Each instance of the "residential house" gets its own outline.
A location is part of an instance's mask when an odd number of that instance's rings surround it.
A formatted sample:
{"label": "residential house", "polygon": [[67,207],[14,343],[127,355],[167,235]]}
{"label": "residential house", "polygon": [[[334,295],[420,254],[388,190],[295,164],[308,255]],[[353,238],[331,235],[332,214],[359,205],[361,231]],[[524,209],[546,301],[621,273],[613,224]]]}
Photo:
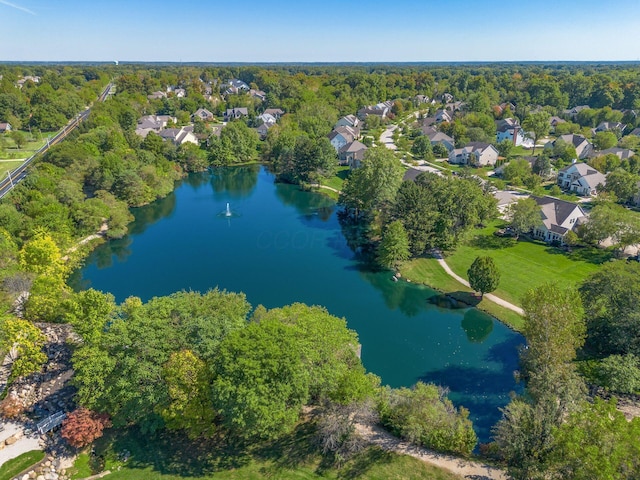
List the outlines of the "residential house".
{"label": "residential house", "polygon": [[594,130],[596,133],[604,131],[612,131],[617,130],[621,132],[622,133],[626,127],[626,124],[619,122],[601,122]]}
{"label": "residential house", "polygon": [[581,111],[586,109],[590,109],[590,106],[586,105],[582,105],[580,106],[576,106],[572,108],[563,110],[563,114],[573,120],[575,120]]}
{"label": "residential house", "polygon": [[256,128],[257,132],[262,140],[266,139],[268,132],[268,131],[273,125],[274,124],[262,123]]}
{"label": "residential house", "polygon": [[599,152],[598,151],[598,155],[601,156],[609,154],[613,154],[617,156],[622,160],[628,159],[636,153],[629,149],[625,149],[617,147],[611,147],[613,148],[606,149]]}
{"label": "residential house", "polygon": [[533,198],[540,207],[542,220],[541,224],[534,228],[532,233],[533,237],[544,241],[548,243],[555,243],[564,244],[565,235],[570,231],[574,231],[576,227],[584,223],[587,219],[586,214],[582,208],[576,204],[548,196],[542,197],[534,197]]}
{"label": "residential house", "polygon": [[355,131],[350,127],[344,126],[339,126],[330,133],[328,137],[333,147],[338,151],[347,144],[352,142],[357,139],[357,135]]}
{"label": "residential house", "polygon": [[284,111],[279,108],[269,108],[264,111],[264,112],[269,114],[275,117],[276,120],[279,120],[285,113]]}
{"label": "residential house", "polygon": [[393,102],[387,102],[382,102],[375,105],[363,107],[357,113],[358,118],[362,120],[366,119],[367,116],[371,115],[380,117],[381,119],[385,119],[391,111],[391,107],[393,106]]}
{"label": "residential house", "polygon": [[437,123],[447,122],[451,122],[453,118],[453,114],[450,112],[446,110],[441,109],[437,111],[436,112],[434,116],[436,124]]}
{"label": "residential house", "polygon": [[166,128],[167,124],[171,121],[175,123],[177,122],[177,119],[168,115],[148,115],[140,118],[136,128],[135,133],[144,138],[148,135],[149,132],[159,133],[162,130]]}
{"label": "residential house", "polygon": [[236,94],[244,92],[248,92],[250,89],[249,85],[243,81],[238,79],[230,79],[227,83],[227,87],[224,92],[225,95],[230,94]]}
{"label": "residential house", "polygon": [[606,184],[606,176],[585,163],[580,162],[576,162],[571,165],[558,170],[557,183],[561,188],[577,193],[578,195],[589,196],[595,194],[598,187]]}
{"label": "residential house", "polygon": [[185,89],[181,88],[175,88],[173,91],[174,95],[178,98],[183,98],[187,96],[187,93]]}
{"label": "residential house", "polygon": [[629,133],[631,135],[640,136],[640,127],[636,128]]}
{"label": "residential house", "polygon": [[0,123],[0,133],[4,133],[8,132],[12,130],[12,128],[11,124],[7,122],[2,122],[4,123]]}
{"label": "residential house", "polygon": [[442,132],[438,131],[432,127],[422,127],[422,133],[429,138],[431,145],[441,144],[450,152],[455,148],[454,139],[448,135]]}
{"label": "residential house", "polygon": [[557,116],[551,116],[549,120],[549,124],[554,132],[558,124],[562,123],[566,123],[566,120],[563,119]]}
{"label": "residential house", "polygon": [[20,88],[22,88],[25,83],[29,81],[30,81],[36,84],[40,82],[41,78],[38,76],[33,76],[29,75],[27,76],[23,76],[21,79],[17,80],[16,85]]}
{"label": "residential house", "polygon": [[510,102],[505,102],[500,104],[493,107],[493,111],[499,116],[502,116],[506,111],[515,112],[516,108],[514,104]]}
{"label": "residential house", "polygon": [[419,95],[414,96],[414,101],[417,105],[430,104],[435,104],[435,100],[430,99],[428,96],[419,94]]}
{"label": "residential house", "polygon": [[496,164],[498,157],[498,151],[493,145],[481,142],[471,142],[464,147],[459,149],[455,149],[450,152],[448,161],[453,164],[460,164],[480,167],[490,165],[492,166]]}
{"label": "residential house", "polygon": [[199,143],[197,138],[193,131],[193,126],[185,126],[187,127],[175,128],[171,128],[162,130],[159,134],[163,139],[168,140],[172,142],[176,145],[181,145],[185,143],[192,143],[198,145]]}
{"label": "residential house", "polygon": [[449,103],[453,102],[454,96],[448,93],[443,93],[440,98],[443,103]]}
{"label": "residential house", "polygon": [[215,118],[214,114],[208,110],[203,108],[199,108],[195,113],[191,115],[191,119],[199,118],[201,120],[205,122],[213,121]]}
{"label": "residential house", "polygon": [[505,140],[512,142],[516,146],[522,146],[526,148],[533,148],[534,144],[533,140],[527,137],[516,119],[511,118],[507,118],[496,122],[496,130],[497,128],[496,140],[498,143]]}
{"label": "residential house", "polygon": [[451,102],[446,104],[445,106],[445,110],[446,110],[453,113],[453,112],[462,111],[466,105],[467,104],[461,101],[454,101],[456,102]]}
{"label": "residential house", "polygon": [[227,109],[224,114],[224,121],[230,121],[240,119],[248,116],[248,111],[247,107],[237,107],[235,108]]}
{"label": "residential house", "polygon": [[156,100],[160,99],[167,98],[167,94],[165,92],[161,91],[156,91],[149,95],[147,95],[147,98],[150,100]]}
{"label": "residential house", "polygon": [[262,124],[267,124],[270,126],[274,125],[277,121],[275,117],[272,115],[268,113],[264,113],[256,117],[256,121]]}
{"label": "residential house", "polygon": [[250,96],[259,100],[260,101],[265,101],[266,99],[266,93],[263,91],[254,89],[250,89],[249,92]]}
{"label": "residential house", "polygon": [[566,143],[573,145],[575,148],[578,159],[583,159],[589,157],[594,152],[593,146],[584,136],[575,134],[565,134],[557,138],[554,142],[550,142],[545,145],[545,148],[550,148],[554,147],[557,141],[561,140]]}
{"label": "residential house", "polygon": [[335,127],[341,126],[345,126],[353,128],[355,128],[359,127],[360,121],[357,116],[351,114],[341,118],[336,122]]}
{"label": "residential house", "polygon": [[338,150],[339,163],[342,165],[347,165],[353,168],[359,168],[368,147],[359,141],[355,140],[345,145]]}

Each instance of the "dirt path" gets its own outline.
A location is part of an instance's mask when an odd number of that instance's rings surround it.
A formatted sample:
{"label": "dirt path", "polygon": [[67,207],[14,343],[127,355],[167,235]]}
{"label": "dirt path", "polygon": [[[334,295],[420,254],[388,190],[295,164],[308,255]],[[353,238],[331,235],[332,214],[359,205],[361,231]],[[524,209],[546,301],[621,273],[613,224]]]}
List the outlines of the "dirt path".
{"label": "dirt path", "polygon": [[341,191],[329,186],[318,184],[311,184],[311,188],[312,187],[323,189],[326,189],[335,192],[339,194],[341,193]]}
{"label": "dirt path", "polygon": [[68,250],[68,254],[61,258],[63,261],[67,261],[69,258],[69,254],[74,252],[81,246],[87,243],[92,240],[104,237],[108,227],[107,223],[103,223],[99,231],[95,234],[90,235],[81,240],[73,247]]}
{"label": "dirt path", "polygon": [[371,443],[378,446],[384,450],[411,456],[422,461],[447,470],[464,478],[476,480],[508,480],[510,477],[503,471],[497,468],[484,464],[448,455],[436,453],[427,449],[410,444],[395,437],[380,427],[357,424],[356,428],[359,434],[361,435]]}
{"label": "dirt path", "polygon": [[[524,316],[524,310],[521,308],[494,295],[490,294],[485,294],[483,297],[497,304]],[[456,280],[467,287],[471,288],[469,282],[453,272],[444,259],[441,254],[435,252],[434,256],[438,262],[449,275]]]}

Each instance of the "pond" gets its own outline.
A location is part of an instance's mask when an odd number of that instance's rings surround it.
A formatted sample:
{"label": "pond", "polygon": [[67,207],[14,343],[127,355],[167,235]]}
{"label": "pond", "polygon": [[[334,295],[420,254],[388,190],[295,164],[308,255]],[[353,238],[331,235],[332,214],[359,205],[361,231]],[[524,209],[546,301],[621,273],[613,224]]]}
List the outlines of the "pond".
{"label": "pond", "polygon": [[132,295],[146,300],[181,290],[205,291],[216,286],[231,291],[243,291],[254,308],[259,304],[272,308],[296,302],[325,306],[331,314],[347,319],[349,327],[357,331],[362,345],[362,360],[368,370],[380,376],[383,383],[395,387],[412,385],[420,379],[449,387],[452,401],[468,408],[481,440],[487,442],[491,426],[501,417],[498,408],[509,402],[509,392],[518,389],[512,374],[517,368],[517,347],[524,342],[522,337],[491,317],[474,308],[451,309],[432,301],[438,292],[403,281],[394,282],[390,272],[374,272],[360,262],[343,235],[334,202],[323,195],[302,191],[296,186],[275,183],[273,175],[260,166],[217,169],[212,173],[192,174],[179,184],[171,195],[148,206],[134,210],[135,219],[128,236],[99,246],[87,260],[85,266],[74,274],[74,288],[94,288],[113,293],[119,302]]}

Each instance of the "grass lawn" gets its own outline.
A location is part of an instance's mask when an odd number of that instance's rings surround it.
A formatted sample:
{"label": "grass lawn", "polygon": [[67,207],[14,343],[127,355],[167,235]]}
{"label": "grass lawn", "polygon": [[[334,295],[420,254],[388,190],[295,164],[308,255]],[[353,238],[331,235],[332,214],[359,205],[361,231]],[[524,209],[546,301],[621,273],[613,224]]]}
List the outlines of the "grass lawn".
{"label": "grass lawn", "polygon": [[3,180],[6,176],[7,178],[7,172],[15,169],[23,163],[23,161],[0,161],[0,180]]}
{"label": "grass lawn", "polygon": [[[303,424],[292,434],[280,440],[264,445],[251,445],[242,451],[233,449],[221,441],[188,443],[184,438],[174,437],[145,438],[133,432],[116,437],[108,435],[96,442],[96,454],[105,458],[104,468],[112,471],[108,478],[112,480],[198,480],[221,479],[231,480],[276,479],[280,480],[329,479],[356,479],[370,480],[397,479],[462,480],[459,476],[426,464],[414,458],[385,452],[376,447],[369,448],[341,467],[336,467],[331,460],[321,455],[314,441],[314,430],[309,424]],[[126,462],[117,456],[125,451],[131,454]]]}
{"label": "grass lawn", "polygon": [[344,181],[349,175],[350,167],[348,166],[339,166],[337,171],[335,175],[328,179],[323,179],[321,183],[323,185],[331,187],[337,190],[342,190],[342,188]]}
{"label": "grass lawn", "polygon": [[37,463],[43,459],[46,454],[42,451],[34,450],[25,453],[4,463],[0,468],[0,480],[10,480],[24,470]]}
{"label": "grass lawn", "polygon": [[73,480],[86,478],[91,476],[92,472],[90,464],[90,457],[88,453],[81,453],[77,458],[72,468],[68,470],[69,477]]}
{"label": "grass lawn", "polygon": [[[4,154],[0,155],[0,159],[23,158],[29,158],[33,153],[46,144],[46,135],[42,133],[41,139],[28,141],[23,146],[21,149],[17,149],[13,140],[10,135],[5,134],[3,138],[4,139],[5,149]],[[30,138],[29,131],[24,131],[25,135]]]}
{"label": "grass lawn", "polygon": [[473,295],[471,290],[458,282],[447,274],[439,264],[436,259],[428,257],[423,257],[410,260],[403,265],[400,270],[404,278],[409,279],[415,283],[420,283],[452,296],[452,297],[474,306],[498,319],[512,328],[519,331],[523,325],[523,319],[518,313],[514,312],[485,299],[478,303],[478,299]]}
{"label": "grass lawn", "polygon": [[477,256],[492,256],[501,274],[500,287],[494,292],[497,296],[517,305],[521,304],[522,297],[528,290],[548,281],[557,281],[563,285],[576,285],[598,269],[600,264],[614,258],[613,252],[589,247],[575,248],[570,253],[558,248],[552,247],[542,242],[523,239],[517,241],[512,238],[498,238],[492,233],[503,224],[500,220],[483,229],[474,231],[469,239],[457,248],[455,252],[446,257],[446,261],[454,272],[465,278],[467,270]]}

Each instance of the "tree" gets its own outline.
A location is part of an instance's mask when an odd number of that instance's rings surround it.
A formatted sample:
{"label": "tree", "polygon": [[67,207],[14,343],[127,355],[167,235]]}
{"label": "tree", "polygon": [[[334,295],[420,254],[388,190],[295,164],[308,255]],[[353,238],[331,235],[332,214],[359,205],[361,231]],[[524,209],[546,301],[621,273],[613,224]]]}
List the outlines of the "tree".
{"label": "tree", "polygon": [[638,184],[640,177],[621,168],[618,168],[608,174],[606,184],[603,190],[614,194],[621,203],[628,203],[633,200],[634,196],[638,194]]}
{"label": "tree", "polygon": [[378,260],[381,265],[387,268],[397,268],[398,264],[403,261],[408,259],[410,255],[408,238],[402,222],[396,220],[388,225],[378,248]]}
{"label": "tree", "polygon": [[626,394],[634,394],[640,392],[640,358],[631,353],[624,355],[611,355],[601,360],[596,367],[596,375],[598,379],[598,383],[611,391]]}
{"label": "tree", "polygon": [[416,138],[411,148],[411,152],[419,158],[422,158],[426,160],[433,160],[435,157],[433,153],[430,139],[426,136],[422,135]]}
{"label": "tree", "polygon": [[110,427],[111,423],[108,415],[93,412],[84,408],[80,408],[68,414],[62,424],[61,435],[72,447],[79,448],[83,448],[102,436],[104,428]]}
{"label": "tree", "polygon": [[505,158],[509,158],[512,154],[515,147],[515,146],[512,141],[508,139],[505,139],[498,143],[497,148],[500,156],[504,157]]}
{"label": "tree", "polygon": [[367,212],[380,208],[393,200],[402,181],[404,171],[400,163],[395,157],[391,151],[385,148],[378,147],[366,150],[360,169],[356,169],[345,182],[340,199],[340,203],[349,209],[355,211],[356,218],[361,210]]}
{"label": "tree", "polygon": [[601,151],[610,148],[614,147],[618,142],[616,135],[612,132],[608,131],[602,131],[596,133],[593,139],[593,143],[596,148]]}
{"label": "tree", "polygon": [[543,178],[549,177],[552,167],[551,162],[548,156],[544,154],[538,156],[532,166],[533,173],[538,175]]}
{"label": "tree", "polygon": [[13,361],[10,373],[10,378],[15,379],[39,371],[41,367],[46,361],[47,357],[41,348],[44,346],[46,338],[42,332],[30,322],[14,317],[5,316],[0,318],[0,354],[4,356],[8,353]]}
{"label": "tree", "polygon": [[467,274],[471,288],[476,291],[481,293],[482,296],[495,290],[498,286],[500,279],[500,274],[492,258],[488,256],[478,256],[474,261],[468,270]]}
{"label": "tree", "polygon": [[596,205],[590,213],[589,222],[584,226],[583,235],[586,240],[595,243],[599,243],[605,240],[610,239],[613,244],[623,251],[626,247],[640,242],[640,219],[635,212],[630,211],[623,207],[610,202],[605,202]]}
{"label": "tree", "polygon": [[522,127],[525,131],[531,133],[534,141],[534,145],[533,154],[535,154],[535,147],[539,140],[549,133],[550,125],[549,121],[550,115],[544,111],[540,112],[534,113],[528,115],[523,122]]}
{"label": "tree", "polygon": [[163,369],[163,379],[167,384],[169,401],[167,405],[160,409],[160,413],[164,419],[169,429],[184,429],[190,438],[205,436],[211,436],[215,431],[216,425],[215,421],[216,413],[213,407],[211,395],[211,376],[208,366],[189,350],[183,350],[172,354]]}
{"label": "tree", "polygon": [[10,132],[10,136],[16,146],[16,147],[19,151],[27,142],[27,138],[25,133],[21,131],[17,130],[13,130]]}
{"label": "tree", "polygon": [[524,198],[526,199],[521,199],[511,206],[509,212],[509,225],[516,233],[516,238],[519,238],[520,235],[529,232],[536,227],[542,224],[540,209],[536,201],[532,198]]}
{"label": "tree", "polygon": [[48,235],[42,234],[35,237],[35,238],[25,243],[19,254],[21,267],[26,271],[40,275],[57,276],[64,276],[67,272],[59,249],[54,240]]}
{"label": "tree", "polygon": [[630,353],[640,357],[640,314],[636,306],[640,304],[640,265],[636,262],[615,262],[606,264],[586,279],[579,289],[585,309],[585,316],[587,324],[587,344],[591,350],[603,356],[614,354],[624,355]]}
{"label": "tree", "polygon": [[565,422],[554,429],[553,434],[555,445],[551,456],[552,470],[555,474],[554,478],[568,478],[578,480],[600,479],[605,480],[631,480],[637,477],[637,473],[640,469],[640,444],[637,440],[640,435],[640,419],[635,418],[628,422],[623,413],[617,410],[615,398],[607,402],[596,397],[593,403],[584,403],[579,410],[568,417]]}
{"label": "tree", "polygon": [[93,289],[90,289],[73,294],[73,298],[68,301],[65,309],[66,317],[66,321],[74,327],[74,331],[82,337],[85,342],[92,344],[97,343],[107,324],[113,317],[116,311],[116,307],[115,300],[113,295],[100,292]]}
{"label": "tree", "polygon": [[531,175],[531,168],[528,161],[521,159],[514,159],[505,166],[503,170],[503,175],[504,179],[508,182],[514,183],[514,182],[519,184],[521,182]]}

